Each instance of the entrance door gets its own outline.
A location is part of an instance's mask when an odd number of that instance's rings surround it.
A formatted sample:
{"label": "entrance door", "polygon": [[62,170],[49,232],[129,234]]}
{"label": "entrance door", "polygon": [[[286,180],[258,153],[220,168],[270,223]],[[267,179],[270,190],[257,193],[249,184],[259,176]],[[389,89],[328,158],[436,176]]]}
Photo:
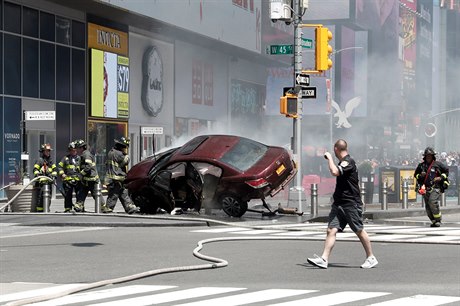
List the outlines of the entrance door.
{"label": "entrance door", "polygon": [[55,147],[56,145],[56,140],[55,131],[47,131],[27,130],[27,149],[29,153],[28,168],[29,177],[33,179],[33,167],[37,159],[39,158],[40,154],[39,150],[41,145],[45,143],[49,143],[53,149],[51,153],[52,160],[57,164],[59,162],[57,159]]}

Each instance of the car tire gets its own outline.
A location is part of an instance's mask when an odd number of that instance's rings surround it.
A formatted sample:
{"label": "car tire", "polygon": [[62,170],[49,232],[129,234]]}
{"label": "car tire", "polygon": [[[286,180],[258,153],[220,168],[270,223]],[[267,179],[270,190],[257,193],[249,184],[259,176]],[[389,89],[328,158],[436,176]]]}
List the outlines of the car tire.
{"label": "car tire", "polygon": [[219,203],[220,203],[223,210],[226,214],[232,217],[240,217],[244,215],[248,208],[248,203],[242,200],[237,196],[233,194],[225,194],[219,197]]}
{"label": "car tire", "polygon": [[139,193],[141,194],[136,194],[132,195],[132,199],[135,205],[140,208],[140,212],[142,213],[149,214],[155,214],[158,209],[158,208],[151,200],[152,197],[149,196],[145,193]]}

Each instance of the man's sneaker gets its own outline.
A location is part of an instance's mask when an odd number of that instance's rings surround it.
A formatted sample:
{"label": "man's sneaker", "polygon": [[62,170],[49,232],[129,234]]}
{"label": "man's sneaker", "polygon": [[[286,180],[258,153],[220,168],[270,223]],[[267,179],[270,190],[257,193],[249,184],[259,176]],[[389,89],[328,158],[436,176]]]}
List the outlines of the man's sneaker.
{"label": "man's sneaker", "polygon": [[307,258],[307,261],[311,264],[320,268],[327,269],[328,265],[328,261],[325,260],[321,257],[315,254],[313,255],[316,257],[312,258]]}
{"label": "man's sneaker", "polygon": [[378,263],[378,262],[375,256],[369,256],[361,266],[361,268],[365,268],[366,269],[375,267]]}

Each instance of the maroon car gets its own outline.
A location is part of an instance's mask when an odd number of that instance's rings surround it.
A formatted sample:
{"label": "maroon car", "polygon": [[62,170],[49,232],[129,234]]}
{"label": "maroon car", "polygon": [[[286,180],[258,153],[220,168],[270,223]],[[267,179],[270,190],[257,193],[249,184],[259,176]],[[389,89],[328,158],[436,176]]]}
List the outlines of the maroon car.
{"label": "maroon car", "polygon": [[248,210],[248,202],[252,199],[264,199],[268,196],[273,196],[286,186],[296,174],[297,170],[289,152],[282,147],[270,146],[242,137],[227,135],[203,135],[194,138],[182,146],[149,157],[132,167],[128,173],[125,184],[133,200],[143,213],[156,213],[160,208],[170,212],[176,207],[199,210],[203,207],[212,208],[222,208],[229,216],[240,217]]}

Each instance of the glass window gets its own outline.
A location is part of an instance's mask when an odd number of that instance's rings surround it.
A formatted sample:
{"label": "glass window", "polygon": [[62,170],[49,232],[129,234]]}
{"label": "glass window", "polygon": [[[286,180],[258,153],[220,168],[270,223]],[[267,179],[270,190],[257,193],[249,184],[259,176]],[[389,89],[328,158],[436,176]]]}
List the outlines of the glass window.
{"label": "glass window", "polygon": [[67,147],[68,143],[73,140],[70,137],[71,126],[70,121],[70,105],[63,103],[56,103],[56,122],[55,120],[57,134],[56,132],[56,164],[61,160],[61,158],[67,154]]}
{"label": "glass window", "polygon": [[47,13],[43,12],[40,12],[40,38],[46,40],[54,42],[55,40],[55,16],[52,14]]}
{"label": "glass window", "polygon": [[56,100],[70,101],[70,47],[56,46]]}
{"label": "glass window", "polygon": [[72,49],[72,101],[77,102],[85,103],[85,50],[80,50]]}
{"label": "glass window", "polygon": [[85,106],[83,105],[79,105],[73,104],[71,109],[72,109],[72,119],[71,123],[72,129],[71,128],[72,135],[72,139],[86,139],[86,121]]}
{"label": "glass window", "polygon": [[38,11],[27,7],[23,7],[23,34],[29,36],[33,37],[38,38],[38,28],[39,30],[38,21]]}
{"label": "glass window", "polygon": [[29,97],[34,97],[38,98],[38,91],[39,78],[38,74],[39,68],[38,63],[38,41],[30,39],[23,38],[23,95]]}
{"label": "glass window", "polygon": [[12,3],[6,2],[4,4],[4,30],[7,31],[20,34],[21,32],[21,7],[18,5]]}
{"label": "glass window", "polygon": [[71,28],[70,30],[71,21],[68,19],[58,16],[56,16],[56,42],[68,45],[70,44],[70,38]]}
{"label": "glass window", "polygon": [[4,34],[4,58],[8,60],[4,60],[4,75],[6,76],[4,79],[4,93],[11,95],[21,95],[21,41],[20,37]]}
{"label": "glass window", "polygon": [[0,29],[3,29],[3,5],[2,7],[3,2],[0,2]]}
{"label": "glass window", "polygon": [[40,42],[40,97],[47,99],[55,99],[55,47],[53,44],[42,42]]}
{"label": "glass window", "polygon": [[[3,92],[3,36],[1,32],[0,34],[0,94],[4,93]],[[0,2],[0,6],[1,8],[1,4]]]}
{"label": "glass window", "polygon": [[249,139],[241,138],[239,142],[235,146],[225,153],[221,159],[224,162],[241,171],[245,171],[252,167],[258,161],[263,157],[268,149],[268,147],[260,143],[253,141]]}
{"label": "glass window", "polygon": [[85,48],[86,44],[85,43],[86,34],[85,33],[85,24],[81,22],[75,21],[73,19],[72,24],[72,45],[76,47]]}

